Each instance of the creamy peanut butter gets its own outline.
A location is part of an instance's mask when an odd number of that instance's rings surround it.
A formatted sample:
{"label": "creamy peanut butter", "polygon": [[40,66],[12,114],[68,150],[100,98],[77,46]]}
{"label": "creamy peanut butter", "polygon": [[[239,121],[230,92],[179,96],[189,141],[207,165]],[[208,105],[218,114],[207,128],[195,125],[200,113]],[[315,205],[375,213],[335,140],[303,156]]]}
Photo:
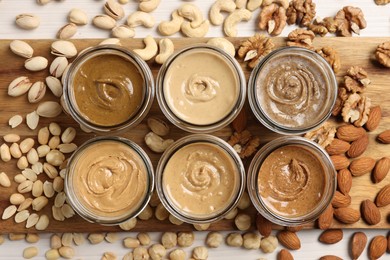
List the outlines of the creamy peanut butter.
{"label": "creamy peanut butter", "polygon": [[179,118],[188,123],[199,125],[206,125],[216,123],[228,115],[232,110],[237,102],[240,90],[240,83],[238,74],[235,68],[228,59],[217,52],[205,49],[192,49],[182,53],[171,62],[166,72],[163,84],[163,93],[170,110]]}
{"label": "creamy peanut butter", "polygon": [[292,218],[302,216],[311,212],[315,209],[323,197],[325,186],[325,167],[322,162],[313,152],[301,145],[288,145],[279,148],[270,153],[261,165],[258,176],[258,189],[263,202],[273,212],[279,215]]}
{"label": "creamy peanut butter", "polygon": [[170,158],[163,171],[162,184],[167,196],[175,208],[183,214],[191,216],[204,217],[217,215],[228,207],[235,198],[239,184],[239,173],[238,169],[230,155],[217,145],[203,142],[199,142],[184,146],[175,152]]}
{"label": "creamy peanut butter", "polygon": [[74,175],[72,182],[73,188],[76,196],[82,205],[91,212],[99,216],[110,217],[117,217],[131,214],[142,204],[148,189],[147,170],[143,160],[131,147],[119,141],[107,140],[93,143],[85,148],[77,157],[73,169]]}
{"label": "creamy peanut butter", "polygon": [[257,99],[264,113],[274,122],[285,127],[296,128],[304,128],[312,125],[320,120],[330,111],[330,97],[329,82],[326,72],[320,62],[302,54],[294,53],[284,53],[270,59],[260,70],[257,79]]}
{"label": "creamy peanut butter", "polygon": [[105,54],[93,57],[83,63],[75,74],[73,84],[73,90],[76,103],[80,112],[87,120],[96,125],[103,126],[114,126],[125,122],[131,118],[138,110],[142,103],[144,93],[143,78],[138,68],[129,60],[118,55],[110,54]]}

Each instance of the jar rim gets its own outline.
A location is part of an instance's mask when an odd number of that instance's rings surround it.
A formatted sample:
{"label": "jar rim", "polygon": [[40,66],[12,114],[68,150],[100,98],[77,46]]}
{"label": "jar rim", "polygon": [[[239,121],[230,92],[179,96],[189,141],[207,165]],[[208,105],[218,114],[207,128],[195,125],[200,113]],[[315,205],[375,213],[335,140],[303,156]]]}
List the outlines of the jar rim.
{"label": "jar rim", "polygon": [[[87,221],[93,223],[98,223],[104,225],[117,225],[125,222],[130,219],[135,217],[141,213],[147,206],[154,190],[154,172],[152,163],[149,157],[141,147],[131,140],[119,136],[99,137],[99,136],[91,139],[82,144],[72,155],[69,159],[66,169],[66,172],[64,184],[64,191],[69,201],[70,205],[77,214]],[[100,215],[87,209],[79,200],[73,189],[74,189],[72,179],[75,173],[71,171],[72,165],[79,156],[82,156],[82,152],[87,148],[94,144],[107,141],[112,141],[121,143],[131,148],[143,161],[146,171],[146,191],[142,199],[143,201],[133,210],[129,213],[124,214],[120,216],[109,217]]]}
{"label": "jar rim", "polygon": [[[305,48],[293,46],[285,46],[277,49],[266,55],[256,66],[251,73],[248,82],[248,99],[251,109],[258,121],[271,131],[281,134],[288,135],[299,135],[308,132],[317,128],[325,122],[330,117],[337,98],[337,87],[338,89],[337,80],[334,71],[324,57],[313,51]],[[328,80],[327,89],[330,94],[330,98],[326,107],[327,109],[323,112],[323,116],[309,125],[302,127],[288,127],[270,118],[263,108],[261,102],[259,102],[256,91],[257,89],[257,80],[261,70],[271,62],[273,58],[290,52],[310,56],[308,58],[317,60],[317,64],[326,74],[327,82]]]}
{"label": "jar rim", "polygon": [[[67,73],[63,77],[64,95],[64,104],[68,112],[76,122],[87,129],[96,133],[104,134],[105,133],[119,133],[134,127],[138,125],[148,113],[153,103],[155,91],[154,88],[154,79],[151,70],[147,64],[139,55],[132,51],[121,46],[108,44],[85,48],[79,54],[71,64]],[[130,62],[136,67],[142,77],[143,83],[143,98],[140,107],[136,110],[132,116],[125,121],[115,125],[106,126],[93,123],[89,120],[79,111],[78,106],[74,98],[73,88],[72,86],[74,77],[81,65],[92,58],[101,55],[115,55],[126,58]]]}
{"label": "jar rim", "polygon": [[[253,204],[259,213],[273,223],[284,226],[292,226],[299,225],[311,222],[318,218],[326,209],[330,205],[337,186],[337,176],[332,162],[329,156],[323,148],[316,143],[303,137],[295,136],[283,136],[273,140],[264,145],[255,155],[252,160],[248,169],[247,186],[249,196]],[[260,195],[258,184],[258,178],[260,169],[265,159],[274,151],[279,148],[290,145],[300,145],[304,146],[317,155],[321,157],[323,163],[325,182],[324,193],[321,200],[312,211],[304,215],[291,218],[279,215],[268,207],[263,201]]]}
{"label": "jar rim", "polygon": [[[208,224],[220,220],[236,207],[245,189],[246,177],[244,165],[236,152],[228,143],[218,137],[206,134],[191,134],[178,140],[174,143],[164,152],[159,161],[156,170],[156,190],[161,202],[168,212],[178,219],[186,223],[195,224]],[[228,156],[230,156],[237,170],[236,173],[238,177],[238,183],[236,191],[232,196],[233,200],[225,207],[220,210],[217,214],[212,214],[209,216],[202,217],[196,216],[191,216],[190,213],[182,213],[174,207],[171,199],[164,190],[163,183],[163,173],[167,164],[171,157],[173,155],[182,148],[193,143],[208,143],[213,144],[224,150]]]}
{"label": "jar rim", "polygon": [[[193,133],[208,133],[216,131],[226,126],[234,120],[244,105],[246,96],[246,80],[244,74],[240,65],[234,57],[224,51],[220,48],[210,45],[202,43],[198,43],[183,48],[173,53],[161,67],[156,78],[156,95],[159,106],[165,116],[172,124],[185,131]],[[237,76],[238,86],[238,94],[237,99],[231,111],[225,116],[216,122],[204,125],[188,123],[175,114],[170,108],[165,98],[164,92],[165,76],[173,61],[182,54],[194,50],[207,50],[219,55],[222,55],[223,59],[231,65]]]}

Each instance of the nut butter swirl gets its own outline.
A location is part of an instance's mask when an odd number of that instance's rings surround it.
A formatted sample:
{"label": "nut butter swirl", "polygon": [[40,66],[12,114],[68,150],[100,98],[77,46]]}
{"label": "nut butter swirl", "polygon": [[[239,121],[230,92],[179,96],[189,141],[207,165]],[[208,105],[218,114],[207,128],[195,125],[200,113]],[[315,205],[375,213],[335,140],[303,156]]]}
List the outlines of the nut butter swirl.
{"label": "nut butter swirl", "polygon": [[205,76],[201,76],[197,74],[193,74],[187,82],[185,92],[185,97],[190,100],[194,102],[206,102],[212,100],[217,94],[217,88],[219,88],[219,83],[211,78],[212,77]]}

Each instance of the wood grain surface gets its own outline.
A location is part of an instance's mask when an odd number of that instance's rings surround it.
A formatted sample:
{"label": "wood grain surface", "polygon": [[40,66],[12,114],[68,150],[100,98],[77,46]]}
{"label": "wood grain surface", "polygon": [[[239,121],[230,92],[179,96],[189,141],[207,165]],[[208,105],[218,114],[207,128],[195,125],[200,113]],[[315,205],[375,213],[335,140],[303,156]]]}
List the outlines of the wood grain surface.
{"label": "wood grain surface", "polygon": [[[377,143],[375,139],[378,133],[390,127],[390,105],[389,76],[390,70],[383,67],[376,62],[373,54],[376,46],[382,42],[390,40],[390,38],[316,38],[314,42],[315,47],[330,46],[336,49],[341,57],[342,67],[337,76],[339,81],[350,66],[358,65],[366,69],[372,82],[368,88],[366,95],[370,97],[374,105],[381,105],[383,118],[379,127],[369,134],[370,144],[364,155],[379,159],[384,156],[390,156],[390,146]],[[79,145],[96,135],[82,132],[71,118],[65,114],[53,119],[41,118],[38,128],[33,131],[28,129],[25,123],[12,130],[8,125],[8,121],[11,116],[18,114],[24,116],[36,109],[37,104],[28,104],[27,95],[14,98],[7,95],[7,89],[10,82],[18,76],[28,76],[32,82],[44,79],[48,73],[48,69],[41,72],[30,73],[23,67],[24,59],[13,54],[9,49],[10,41],[0,40],[0,136],[10,133],[19,134],[22,138],[31,137],[35,139],[39,128],[46,126],[51,122],[58,122],[63,130],[70,125],[79,130],[75,142]],[[44,232],[94,232],[121,231],[117,226],[104,226],[88,223],[76,216],[63,222],[56,221],[51,218],[51,208],[54,198],[51,198],[49,205],[37,214],[45,213],[50,216],[50,225]],[[380,184],[373,184],[368,174],[353,179],[353,186],[350,194],[352,198],[352,208],[359,209],[361,201],[365,199],[374,199],[379,189],[390,183],[390,174]],[[185,224],[176,227],[167,221],[159,221],[154,218],[146,221],[138,221],[135,231],[193,230],[193,226]],[[144,143],[143,138],[148,131],[145,120],[138,126],[121,135],[134,141],[143,147],[153,161],[154,167],[158,163],[159,155],[149,150]],[[382,219],[380,223],[374,226],[368,226],[363,220],[351,225],[345,225],[335,221],[332,227],[353,228],[390,228],[390,206],[381,208]],[[253,116],[247,106],[249,118],[249,130],[260,137],[263,144],[279,136],[263,127]],[[41,55],[49,58],[49,64],[55,57],[50,54],[50,48],[51,40],[28,40],[34,49],[34,56]],[[37,232],[34,228],[27,230],[24,223],[16,224],[12,218],[7,220],[0,220],[0,233],[17,232]],[[16,191],[17,184],[13,182],[10,188],[0,187],[0,215],[9,204],[9,196]],[[6,163],[0,160],[0,170],[6,173],[11,179],[21,171],[16,168],[16,159]],[[235,230],[234,220],[222,220],[210,226],[209,230]],[[195,43],[206,42],[208,39],[173,39],[176,49]],[[121,40],[122,45],[131,49],[143,47],[141,38]],[[101,40],[73,40],[79,51],[89,46],[97,45]],[[189,134],[171,125],[170,138],[176,139]],[[231,134],[230,126],[212,134],[227,140]],[[149,114],[163,118],[156,99]],[[148,62],[155,77],[160,66],[152,62]],[[285,46],[285,38],[274,38],[277,47]],[[48,90],[44,100],[53,100],[57,99]],[[241,63],[243,69],[248,80],[250,71],[245,64]],[[243,38],[230,38],[237,47]],[[246,211],[253,217],[254,223],[255,211],[252,207]],[[316,224],[308,224],[305,228],[313,228]],[[45,180],[45,174],[41,174],[38,178]],[[243,162],[248,166],[250,159]],[[28,193],[25,197],[32,196]]]}

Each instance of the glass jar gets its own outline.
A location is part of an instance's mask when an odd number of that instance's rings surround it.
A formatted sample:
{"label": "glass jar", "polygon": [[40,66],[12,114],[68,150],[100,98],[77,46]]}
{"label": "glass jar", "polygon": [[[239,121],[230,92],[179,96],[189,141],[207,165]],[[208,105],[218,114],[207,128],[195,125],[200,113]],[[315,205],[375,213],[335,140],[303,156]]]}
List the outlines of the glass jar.
{"label": "glass jar", "polygon": [[317,144],[311,141],[301,137],[286,136],[278,138],[264,145],[255,155],[249,167],[248,172],[247,186],[249,195],[252,202],[259,213],[272,222],[284,226],[290,226],[299,225],[313,221],[318,218],[331,202],[336,188],[336,172],[328,154]]}
{"label": "glass jar", "polygon": [[246,91],[246,84],[243,72],[237,61],[230,55],[221,49],[216,47],[204,44],[200,44],[187,47],[170,56],[166,62],[162,65],[159,71],[156,82],[156,93],[158,102],[162,111],[169,121],[178,127],[186,131],[194,133],[207,133],[215,131],[222,128],[230,123],[237,115],[243,106],[245,101]]}
{"label": "glass jar", "polygon": [[152,104],[154,96],[154,83],[152,74],[149,67],[138,55],[127,49],[116,45],[100,45],[93,47],[87,48],[78,55],[64,76],[63,84],[64,82],[63,104],[66,111],[85,129],[98,133],[108,133],[119,132],[134,127],[139,124],[146,115]]}
{"label": "glass jar", "polygon": [[116,225],[135,217],[147,206],[154,188],[154,175],[152,163],[146,153],[135,143],[127,139],[119,137],[96,137],[86,142],[76,150],[70,158],[67,166],[64,187],[65,192],[69,203],[72,207],[81,217],[90,222],[106,225]]}
{"label": "glass jar", "polygon": [[335,75],[332,69],[326,60],[320,55],[308,49],[297,47],[285,47],[273,51],[260,61],[251,73],[248,85],[248,99],[252,110],[257,119],[266,127],[275,132],[288,135],[298,135],[312,130],[318,127],[329,118],[337,97],[337,83]]}
{"label": "glass jar", "polygon": [[156,187],[157,193],[164,207],[175,217],[184,222],[194,224],[205,224],[214,222],[221,219],[237,206],[245,187],[245,170],[240,158],[233,148],[220,138],[214,136],[203,134],[193,134],[185,137],[177,141],[167,149],[161,157],[156,170]]}

